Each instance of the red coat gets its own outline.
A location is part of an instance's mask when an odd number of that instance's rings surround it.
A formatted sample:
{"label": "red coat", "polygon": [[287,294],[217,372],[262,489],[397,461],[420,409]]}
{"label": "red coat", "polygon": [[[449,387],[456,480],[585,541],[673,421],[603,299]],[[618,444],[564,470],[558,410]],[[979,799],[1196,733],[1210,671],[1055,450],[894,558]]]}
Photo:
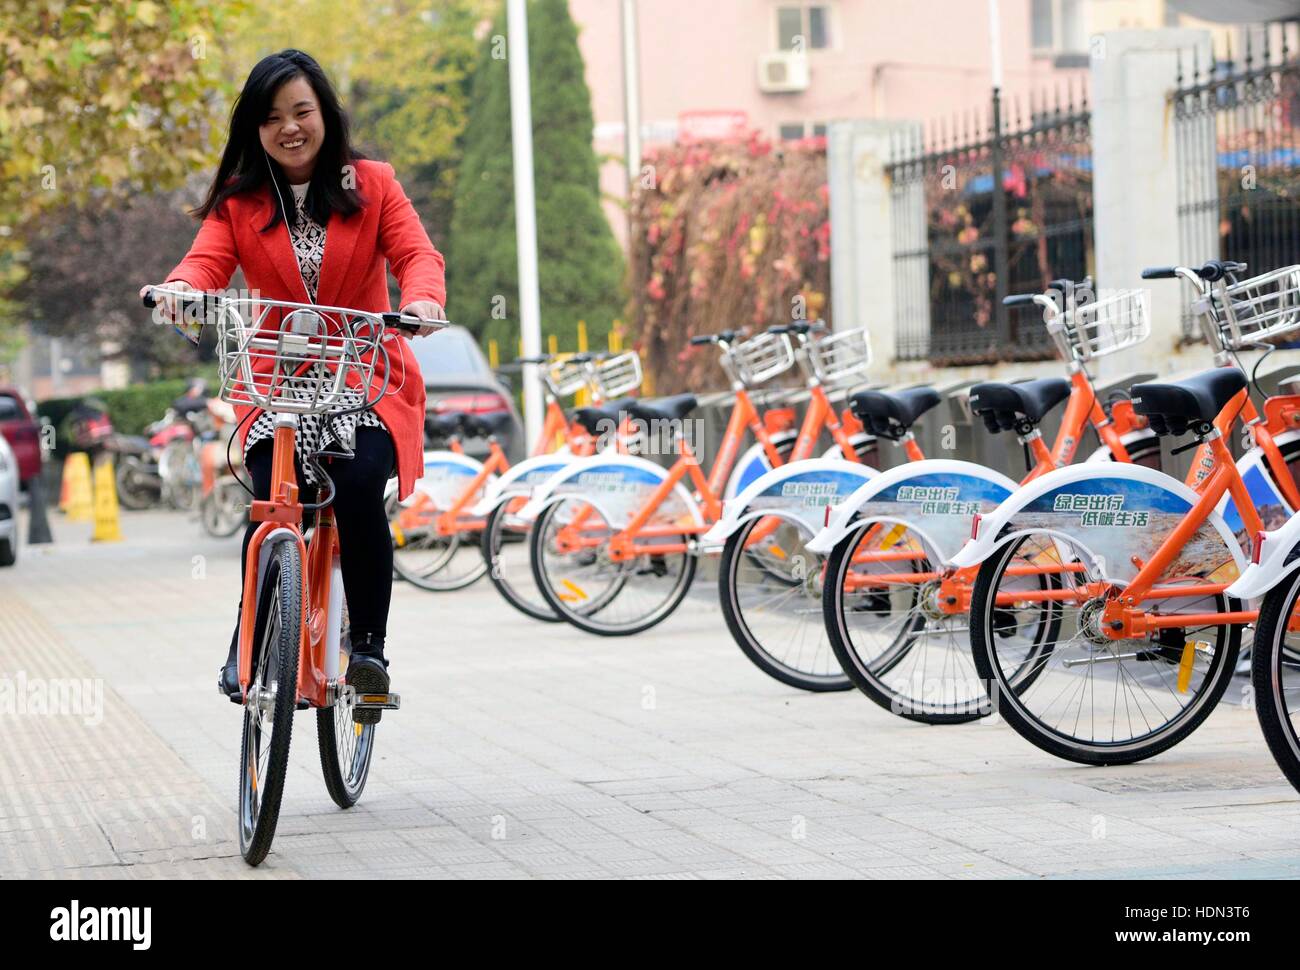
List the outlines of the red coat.
{"label": "red coat", "polygon": [[[335,213],[328,222],[316,304],[377,312],[390,312],[385,259],[400,285],[402,306],[419,299],[445,303],[444,259],[430,241],[414,209],[387,162],[357,161],[357,187],[367,205],[346,219]],[[304,303],[310,301],[301,281],[287,226],[282,222],[266,233],[259,232],[273,212],[273,189],[268,185],[259,190],[230,197],[217,207],[203,222],[188,255],[167,275],[167,281],[181,280],[202,291],[226,289],[237,265],[242,268],[248,287],[268,299]],[[399,347],[403,362],[392,361],[393,376],[388,393],[374,408],[391,433],[396,449],[400,497],[406,498],[423,471],[425,388],[421,372],[406,339],[389,340],[389,353],[395,358]],[[376,394],[383,377],[382,358],[375,369]],[[235,408],[241,421],[255,408],[244,406]],[[253,419],[241,425],[241,446]]]}

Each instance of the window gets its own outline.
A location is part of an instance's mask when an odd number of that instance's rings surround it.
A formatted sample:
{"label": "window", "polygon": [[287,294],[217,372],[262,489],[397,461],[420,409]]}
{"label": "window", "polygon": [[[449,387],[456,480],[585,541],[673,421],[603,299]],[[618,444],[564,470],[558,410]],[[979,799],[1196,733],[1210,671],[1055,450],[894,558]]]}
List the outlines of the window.
{"label": "window", "polygon": [[778,129],[780,140],[795,141],[810,137],[825,137],[827,133],[827,127],[825,123],[786,122],[780,124]]}
{"label": "window", "polygon": [[776,8],[777,43],[780,50],[817,50],[830,48],[830,18],[829,7],[824,4],[802,4],[798,5],[781,5]]}
{"label": "window", "polygon": [[426,381],[433,376],[462,375],[474,375],[488,372],[488,368],[472,337],[463,330],[450,328],[418,340],[412,340],[410,344]]}
{"label": "window", "polygon": [[1085,53],[1088,48],[1088,40],[1084,26],[1083,0],[1033,0],[1031,11],[1031,46],[1036,54],[1074,54]]}

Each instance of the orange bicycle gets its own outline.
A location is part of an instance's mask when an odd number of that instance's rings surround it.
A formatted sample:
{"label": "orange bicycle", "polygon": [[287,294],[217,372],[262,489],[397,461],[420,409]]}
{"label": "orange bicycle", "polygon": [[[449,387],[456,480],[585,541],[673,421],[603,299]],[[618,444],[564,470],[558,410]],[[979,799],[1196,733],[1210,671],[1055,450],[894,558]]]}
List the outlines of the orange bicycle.
{"label": "orange bicycle", "polygon": [[[395,574],[415,586],[429,591],[446,592],[470,586],[488,572],[490,563],[479,540],[487,525],[486,515],[476,507],[497,480],[512,470],[496,434],[513,419],[507,410],[482,413],[456,411],[431,415],[426,420],[426,431],[431,438],[447,441],[447,449],[424,452],[424,471],[407,500],[397,503],[394,485],[387,496],[393,545]],[[596,439],[578,422],[567,419],[559,399],[585,389],[598,401],[638,388],[642,379],[639,356],[632,352],[620,354],[582,354],[531,359],[525,362],[545,364],[541,371],[547,400],[544,425],[533,455],[569,456],[595,453]],[[462,438],[485,438],[490,452],[483,462],[465,455]]]}
{"label": "orange bicycle", "polygon": [[[721,350],[724,369],[733,377],[736,401],[715,460],[706,479],[690,442],[688,418],[698,402],[692,393],[628,405],[627,412],[649,429],[651,440],[670,439],[675,460],[669,470],[638,456],[598,456],[568,465],[538,490],[519,514],[535,521],[529,548],[531,566],[538,588],[556,614],[583,631],[606,636],[625,636],[650,628],[672,614],[688,592],[696,570],[701,535],[721,518],[723,493],[747,427],[767,450],[772,466],[811,456],[822,430],[827,429],[844,458],[858,463],[876,444],[849,413],[837,417],[824,385],[811,379],[809,407],[788,456],[777,454],[746,390],[794,366],[797,359],[789,334],[806,337],[816,323],[777,326],[754,338],[737,344],[735,332],[692,338],[695,343],[713,343]],[[865,346],[865,331],[836,335],[847,346],[855,338]],[[694,495],[682,485],[687,478],[695,488]]]}
{"label": "orange bicycle", "polygon": [[[201,296],[156,286],[143,299],[148,308],[163,296],[215,318],[222,399],[232,404],[250,405],[274,414],[273,466],[270,499],[252,501],[250,518],[259,524],[248,546],[238,640],[238,674],[243,712],[239,805],[239,840],[242,857],[252,866],[264,861],[275,834],[287,771],[294,711],[314,707],[322,770],[329,795],[342,809],[355,805],[368,779],[377,725],[356,720],[357,712],[399,709],[399,694],[359,694],[345,682],[348,659],[347,613],[339,562],[339,540],[330,506],[334,490],[327,473],[314,456],[308,459],[329,490],[321,502],[302,503],[294,463],[296,437],[301,416],[358,413],[374,406],[387,390],[388,367],[378,395],[371,392],[377,358],[387,359],[385,343],[394,328],[416,331],[422,322],[400,315],[244,297]],[[304,512],[316,513],[309,537],[304,535]]]}
{"label": "orange bicycle", "polygon": [[[1090,764],[1125,764],[1156,755],[1183,739],[1208,716],[1233,675],[1243,627],[1258,616],[1230,590],[1247,563],[1246,548],[1260,555],[1259,534],[1288,520],[1300,506],[1300,396],[1269,398],[1261,416],[1248,396],[1249,379],[1233,361],[1241,350],[1271,348],[1270,340],[1300,328],[1300,266],[1238,281],[1243,264],[1212,261],[1197,269],[1165,267],[1144,271],[1144,278],[1182,278],[1197,287],[1196,309],[1216,347],[1218,368],[1178,381],[1140,384],[1131,388],[1134,406],[1160,435],[1194,434],[1198,454],[1186,483],[1141,467],[1072,468],[1046,474],[975,523],[973,539],[954,561],[963,568],[981,564],[971,599],[971,643],[975,665],[1006,722],[1038,747],[1069,760]],[[1027,650],[1017,633],[1026,613],[1050,612],[1053,633]],[[1250,428],[1255,445],[1235,461],[1225,437],[1238,417]]]}
{"label": "orange bicycle", "polygon": [[[988,714],[987,692],[970,661],[967,612],[976,569],[955,570],[950,563],[969,535],[971,514],[991,512],[1019,488],[1071,463],[1089,426],[1095,430],[1100,446],[1084,466],[1107,467],[1114,463],[1159,464],[1159,441],[1125,399],[1102,405],[1086,369],[1093,360],[1136,346],[1149,336],[1149,321],[1144,294],[1127,290],[1092,299],[1090,287],[1057,280],[1045,293],[1007,297],[1007,305],[1038,307],[1070,376],[1013,383],[985,382],[970,388],[969,405],[990,432],[1013,431],[1026,452],[1029,469],[1020,484],[1000,472],[972,462],[941,459],[909,462],[879,475],[827,511],[827,526],[804,547],[817,577],[823,628],[844,676],[875,702],[898,716],[929,723],[958,723]],[[912,423],[939,399],[936,394],[868,392],[854,396],[854,401],[886,437],[909,438]],[[1051,615],[1025,615],[1018,639],[1032,645],[1052,635]],[[1054,444],[1049,448],[1038,425],[1061,404],[1066,406]]]}

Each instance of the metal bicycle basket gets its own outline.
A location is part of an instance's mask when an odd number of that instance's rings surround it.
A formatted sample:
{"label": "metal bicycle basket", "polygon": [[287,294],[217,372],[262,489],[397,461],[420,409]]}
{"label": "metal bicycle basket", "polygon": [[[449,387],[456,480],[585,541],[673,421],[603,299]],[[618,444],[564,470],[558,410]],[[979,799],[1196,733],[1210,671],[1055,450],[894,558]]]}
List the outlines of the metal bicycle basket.
{"label": "metal bicycle basket", "polygon": [[1209,295],[1209,306],[1232,348],[1239,349],[1266,342],[1300,327],[1300,266],[1292,265],[1265,274],[1217,288]]}
{"label": "metal bicycle basket", "polygon": [[596,388],[604,401],[609,401],[640,388],[643,380],[642,364],[639,354],[634,351],[626,351],[609,357],[596,363],[594,374]]}
{"label": "metal bicycle basket", "polygon": [[869,335],[866,328],[856,328],[835,333],[810,342],[808,346],[809,359],[817,379],[826,385],[842,384],[864,379],[872,359]]}
{"label": "metal bicycle basket", "polygon": [[1076,359],[1086,361],[1110,355],[1143,342],[1151,335],[1149,292],[1143,289],[1126,289],[1108,292],[1086,301],[1071,301],[1064,312],[1049,322],[1049,327],[1059,325]]}
{"label": "metal bicycle basket", "polygon": [[788,334],[765,332],[732,345],[730,349],[730,360],[734,369],[736,379],[746,386],[751,387],[762,383],[788,370],[794,366],[796,360],[793,346]]}
{"label": "metal bicycle basket", "polygon": [[542,371],[543,379],[551,392],[557,399],[576,393],[589,385],[590,373],[586,362],[568,357],[554,359],[548,362]]}
{"label": "metal bicycle basket", "polygon": [[344,309],[249,298],[226,298],[215,304],[221,399],[235,405],[249,405],[273,412],[318,414],[362,407],[371,400],[371,388],[379,347],[385,333],[382,315]]}

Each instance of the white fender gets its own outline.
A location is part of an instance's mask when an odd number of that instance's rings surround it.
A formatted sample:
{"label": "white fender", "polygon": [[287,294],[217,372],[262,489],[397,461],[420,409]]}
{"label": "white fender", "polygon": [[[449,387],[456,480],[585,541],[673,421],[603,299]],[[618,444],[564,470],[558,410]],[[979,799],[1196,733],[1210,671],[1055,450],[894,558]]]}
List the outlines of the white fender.
{"label": "white fender", "polygon": [[[1084,549],[1105,579],[1125,584],[1138,572],[1131,556],[1147,562],[1199,497],[1184,483],[1164,473],[1142,466],[1120,463],[1103,465],[1085,463],[1051,471],[1015,491],[1005,502],[978,522],[975,534],[950,561],[959,568],[979,564],[1012,538],[1032,533],[1053,535]],[[1183,547],[1181,559],[1189,570],[1196,570],[1198,553],[1205,554],[1220,538],[1230,551],[1231,562],[1216,565],[1206,576],[1229,582],[1247,565],[1242,549],[1220,515],[1212,512],[1195,536]]]}
{"label": "white fender", "polygon": [[724,500],[730,500],[750,484],[773,469],[761,442],[755,442],[738,459],[726,484],[723,496]]}
{"label": "white fender", "polygon": [[[1228,595],[1244,599],[1261,597],[1300,567],[1300,555],[1291,560],[1291,555],[1300,543],[1300,519],[1276,487],[1267,471],[1267,461],[1261,448],[1256,447],[1249,450],[1236,464],[1265,528],[1257,563],[1253,562],[1227,591]],[[1244,526],[1234,504],[1226,494],[1218,509],[1229,526],[1242,535]],[[1300,432],[1285,432],[1274,439],[1280,446],[1300,437]],[[1253,541],[1255,537],[1245,536],[1246,542]]]}
{"label": "white fender", "polygon": [[1248,566],[1239,579],[1228,588],[1225,594],[1244,600],[1262,597],[1300,567],[1300,555],[1292,556],[1300,546],[1300,516],[1294,516],[1279,529],[1264,532],[1258,562]]}
{"label": "white fender", "polygon": [[822,525],[825,507],[844,499],[866,481],[881,473],[868,466],[846,460],[841,457],[809,459],[789,463],[772,470],[747,486],[742,492],[726,503],[721,518],[700,540],[704,547],[718,547],[725,543],[728,537],[751,519],[780,508],[806,521],[814,532]]}
{"label": "white fender", "polygon": [[[1153,440],[1159,438],[1148,428],[1141,428],[1129,432],[1121,436],[1121,443],[1127,448],[1140,441]],[[1102,444],[1087,457],[1086,462],[1113,461],[1109,446]]]}
{"label": "white fender", "polygon": [[483,496],[470,510],[470,514],[476,517],[486,516],[499,504],[506,499],[524,495],[530,495],[535,487],[543,483],[569,463],[580,459],[565,450],[531,457],[511,467],[484,488]]}
{"label": "white fender", "polygon": [[[484,465],[480,461],[452,451],[425,451],[422,476],[414,483],[414,490],[422,493],[432,500],[436,509],[449,509],[462,495],[474,477],[482,471]],[[490,475],[485,483],[485,488],[494,478]]]}
{"label": "white fender", "polygon": [[[531,498],[518,512],[518,518],[532,522],[549,506],[565,498],[578,497],[596,507],[611,526],[620,527],[627,525],[639,510],[645,506],[653,492],[668,476],[668,471],[659,465],[637,456],[604,454],[572,460],[543,483],[534,488]],[[662,525],[688,520],[699,526],[704,524],[702,513],[690,493],[678,481],[670,494],[659,506],[651,520],[651,524]]]}
{"label": "white fender", "polygon": [[947,459],[928,459],[897,466],[882,473],[865,484],[832,511],[826,525],[806,547],[811,551],[827,555],[847,536],[863,524],[877,521],[904,522],[922,537],[935,552],[946,559],[955,554],[970,534],[972,515],[992,512],[1019,487],[1016,482],[995,470],[970,462]]}

